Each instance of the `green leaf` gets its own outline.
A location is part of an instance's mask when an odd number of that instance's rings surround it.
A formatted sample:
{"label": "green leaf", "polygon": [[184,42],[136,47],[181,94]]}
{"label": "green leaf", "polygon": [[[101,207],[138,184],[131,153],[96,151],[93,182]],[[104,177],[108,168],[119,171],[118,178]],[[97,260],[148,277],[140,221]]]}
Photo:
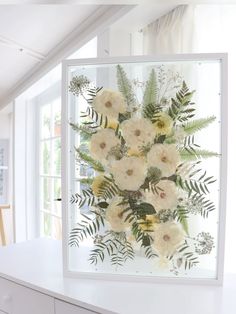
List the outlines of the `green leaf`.
{"label": "green leaf", "polygon": [[205,118],[197,119],[189,122],[183,125],[184,131],[188,134],[190,135],[201,130],[205,128],[213,122],[214,122],[216,118],[215,116],[211,116],[207,118]]}
{"label": "green leaf", "polygon": [[79,148],[75,148],[76,152],[77,152],[80,159],[81,159],[94,169],[94,170],[99,172],[103,172],[105,171],[104,168],[101,163],[95,160],[90,156],[86,153],[81,151]]}
{"label": "green leaf", "polygon": [[[156,73],[154,69],[152,69],[150,73],[148,81],[146,83],[143,99],[143,117],[151,119],[157,112],[156,113],[157,105],[156,107],[157,100],[157,80]],[[158,110],[160,110],[160,107],[158,107]]]}
{"label": "green leaf", "polygon": [[85,185],[87,185],[91,186],[92,182],[93,184],[93,179],[91,178],[82,178],[77,180],[79,181],[79,182]]}
{"label": "green leaf", "polygon": [[176,212],[175,210],[175,215],[177,219],[182,225],[183,228],[187,235],[189,235],[188,220],[188,213],[189,213],[187,209],[181,207],[177,207]]}
{"label": "green leaf", "polygon": [[142,216],[145,215],[151,215],[156,213],[156,212],[155,208],[151,204],[143,202],[144,203],[140,203],[140,204],[135,206],[136,212],[137,210],[138,215]]}
{"label": "green leaf", "polygon": [[132,88],[132,85],[127,76],[124,70],[121,65],[117,65],[117,83],[119,90],[123,95],[129,107],[133,107],[131,106],[135,104],[135,95]]}
{"label": "green leaf", "polygon": [[194,151],[190,151],[189,149],[183,148],[185,149],[181,149],[180,152],[181,159],[185,161],[193,161],[199,159],[204,159],[214,157],[219,157],[219,154],[215,152],[210,151],[201,149],[194,149]]}
{"label": "green leaf", "polygon": [[97,205],[101,208],[105,209],[110,205],[106,202],[99,202]]}

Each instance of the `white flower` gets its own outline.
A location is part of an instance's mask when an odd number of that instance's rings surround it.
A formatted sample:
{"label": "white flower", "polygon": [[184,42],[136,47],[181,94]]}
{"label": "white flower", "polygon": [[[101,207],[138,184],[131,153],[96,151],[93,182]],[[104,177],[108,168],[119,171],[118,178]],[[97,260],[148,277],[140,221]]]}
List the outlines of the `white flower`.
{"label": "white flower", "polygon": [[183,244],[185,237],[185,233],[181,225],[177,223],[173,222],[168,222],[164,223],[158,224],[154,232],[153,239],[154,237],[153,246],[157,251],[160,255],[165,256],[171,255],[175,253],[176,249],[182,244]]}
{"label": "white flower", "polygon": [[124,220],[126,219],[124,218],[128,215],[123,213],[125,206],[119,203],[121,203],[123,198],[117,197],[113,199],[113,200],[107,208],[106,211],[105,218],[108,222],[110,224],[111,228],[114,232],[121,232],[126,230],[129,225],[129,222]]}
{"label": "white flower", "polygon": [[111,172],[113,175],[116,183],[121,190],[127,190],[134,191],[138,190],[143,183],[144,183],[146,176],[146,172],[147,170],[145,161],[141,158],[136,157],[132,156],[133,157],[124,157],[120,160],[119,160],[112,162],[111,167]]}
{"label": "white flower", "polygon": [[127,146],[137,150],[141,147],[148,144],[149,143],[153,143],[154,140],[156,135],[156,131],[154,125],[148,120],[144,118],[137,118],[135,117],[128,120],[126,120],[122,123],[120,127],[122,131],[124,139],[125,139]]}
{"label": "white flower", "polygon": [[174,183],[168,180],[162,180],[157,184],[158,190],[158,195],[157,193],[153,193],[151,190],[143,192],[143,195],[145,202],[150,203],[155,209],[157,213],[160,210],[164,210],[171,209],[175,208],[178,202],[178,198],[177,191],[176,187]]}
{"label": "white flower", "polygon": [[119,114],[119,113],[123,113],[127,110],[127,106],[123,97],[121,93],[112,90],[106,89],[102,89],[96,96],[93,101],[93,106],[95,110],[99,113],[112,118],[117,119]]}
{"label": "white flower", "polygon": [[105,162],[108,154],[111,149],[116,146],[120,144],[120,143],[119,139],[115,136],[115,132],[111,129],[103,129],[101,130],[100,130],[96,133],[92,135],[90,143],[90,148],[91,156],[95,159],[101,162]]}
{"label": "white flower", "polygon": [[180,161],[180,156],[174,144],[155,144],[155,146],[154,144],[149,152],[148,151],[147,158],[148,166],[151,167],[156,167],[160,169],[162,173],[162,176],[170,176],[174,174],[177,166]]}

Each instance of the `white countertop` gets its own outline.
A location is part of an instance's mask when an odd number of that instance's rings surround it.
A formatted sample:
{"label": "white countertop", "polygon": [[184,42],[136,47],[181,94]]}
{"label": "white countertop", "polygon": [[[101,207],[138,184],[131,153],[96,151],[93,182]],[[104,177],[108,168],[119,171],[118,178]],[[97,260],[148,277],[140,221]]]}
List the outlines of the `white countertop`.
{"label": "white countertop", "polygon": [[38,239],[36,240],[14,245],[0,249],[0,276],[9,280],[14,280],[15,282],[71,303],[105,314],[117,313],[122,314],[155,314],[159,313],[164,314],[236,314],[236,274],[226,274],[223,287],[213,286],[165,284],[150,283],[107,281],[100,280],[64,278],[62,274],[61,242],[45,239]]}

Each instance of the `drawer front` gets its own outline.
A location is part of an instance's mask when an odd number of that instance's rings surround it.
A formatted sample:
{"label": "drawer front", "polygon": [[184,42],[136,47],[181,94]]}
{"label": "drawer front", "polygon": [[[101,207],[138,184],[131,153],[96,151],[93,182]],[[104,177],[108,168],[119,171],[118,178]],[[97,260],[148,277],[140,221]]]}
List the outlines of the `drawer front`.
{"label": "drawer front", "polygon": [[77,306],[61,301],[56,299],[55,302],[55,314],[95,314],[98,312],[94,312]]}
{"label": "drawer front", "polygon": [[30,289],[1,278],[0,279],[0,310],[10,314],[50,314],[54,314],[54,300],[53,298]]}

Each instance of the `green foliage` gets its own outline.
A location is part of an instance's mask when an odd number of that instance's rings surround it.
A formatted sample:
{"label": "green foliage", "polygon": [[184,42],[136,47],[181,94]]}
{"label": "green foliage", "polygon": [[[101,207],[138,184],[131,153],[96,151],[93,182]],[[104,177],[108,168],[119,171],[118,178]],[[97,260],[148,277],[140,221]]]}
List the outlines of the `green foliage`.
{"label": "green foliage", "polygon": [[186,81],[183,81],[181,89],[176,93],[176,97],[171,99],[171,104],[169,108],[168,113],[174,121],[184,122],[193,117],[194,115],[195,108],[191,106],[195,104],[191,102],[191,99],[194,93],[194,91],[190,92],[185,82]]}
{"label": "green foliage", "polygon": [[187,235],[189,235],[188,222],[188,216],[189,212],[186,208],[181,206],[177,206],[177,209],[174,211],[174,215],[173,215],[176,220],[177,218],[177,221],[181,223],[183,228]]}
{"label": "green foliage", "polygon": [[92,182],[93,184],[93,179],[91,178],[81,178],[77,180],[82,184],[91,186]]}
{"label": "green foliage", "polygon": [[107,128],[108,126],[108,117],[101,114],[97,113],[94,108],[88,106],[86,112],[82,112],[81,117],[81,118],[85,118],[85,120],[82,124],[88,128],[92,131],[93,131],[102,126],[103,128]]}
{"label": "green foliage", "polygon": [[206,150],[200,149],[200,146],[195,143],[193,134],[189,136],[185,137],[184,142],[182,147],[180,147],[180,155],[182,160],[189,161],[193,161],[199,159],[203,159],[213,157],[215,157],[219,155],[217,153]]}
{"label": "green foliage", "polygon": [[77,223],[75,227],[71,230],[69,238],[69,245],[71,246],[75,246],[79,247],[80,243],[86,239],[94,236],[98,233],[102,225],[103,227],[104,225],[104,219],[102,215],[97,213],[95,213],[95,218],[91,218],[87,215],[82,215],[84,219],[79,223]]}
{"label": "green foliage", "polygon": [[161,106],[157,104],[157,90],[158,92],[157,84],[157,80],[156,73],[154,69],[151,70],[148,81],[146,83],[143,99],[143,117],[148,119],[152,120],[154,116],[156,116],[161,110]]}
{"label": "green foliage", "polygon": [[206,150],[200,149],[196,149],[193,151],[192,152],[184,148],[185,149],[181,149],[179,153],[180,153],[181,159],[185,161],[194,161],[198,159],[204,159],[214,157],[218,157],[219,155],[218,153]]}
{"label": "green foliage", "polygon": [[94,99],[98,93],[102,90],[103,87],[93,87],[95,88],[91,88],[87,90],[87,93],[90,98],[88,100],[87,98],[87,102],[91,105],[92,104]]}
{"label": "green foliage", "polygon": [[135,95],[133,91],[132,85],[127,76],[124,70],[121,65],[117,65],[117,83],[119,90],[123,95],[127,103],[130,108],[135,104]]}
{"label": "green foliage", "polygon": [[200,174],[200,177],[195,179],[192,177],[194,177],[202,170],[200,169],[196,169],[198,170],[194,170],[189,176],[189,179],[182,179],[180,175],[177,175],[176,178],[176,185],[180,187],[189,193],[189,198],[192,194],[193,193],[200,194],[200,195],[209,193],[209,191],[208,186],[216,181],[216,179],[215,181],[211,175],[211,177],[207,177],[206,175],[206,171],[202,174]]}
{"label": "green foliage", "polygon": [[181,258],[179,258],[180,262],[179,266],[183,265],[185,270],[189,269],[195,266],[199,263],[198,259],[194,254],[193,252],[186,252],[187,249],[189,249],[189,247],[187,243],[185,242],[178,250],[179,253],[183,253],[182,254]]}
{"label": "green foliage", "polygon": [[196,194],[192,196],[191,200],[191,204],[195,209],[196,207],[195,211],[196,213],[200,213],[203,218],[208,218],[209,213],[214,210],[215,210],[215,204],[211,201],[207,199],[204,196]]}
{"label": "green foliage", "polygon": [[[126,237],[127,236],[123,233],[108,232],[99,242],[95,244],[95,248],[91,251],[89,260],[91,264],[95,264],[96,266],[99,261],[103,261],[106,255],[106,254],[110,257],[111,263],[114,266],[123,266],[123,264],[129,260],[133,260],[134,258],[134,252],[131,244],[127,241]],[[108,240],[107,236],[109,236]]]}
{"label": "green foliage", "polygon": [[78,154],[79,159],[83,160],[85,163],[91,167],[96,171],[100,172],[104,172],[104,168],[100,162],[95,160],[85,152],[82,152],[79,148],[75,148],[75,149]]}
{"label": "green foliage", "polygon": [[157,100],[157,80],[156,73],[154,69],[152,69],[150,73],[148,81],[146,83],[143,99],[143,103],[144,109],[146,105],[152,104],[156,104]]}
{"label": "green foliage", "polygon": [[99,186],[98,196],[104,199],[104,200],[108,199],[112,199],[115,196],[119,194],[119,189],[112,178],[104,177],[103,183],[102,181],[100,188]]}
{"label": "green foliage", "polygon": [[186,124],[183,125],[184,131],[189,135],[194,134],[196,132],[201,130],[205,128],[210,124],[215,121],[216,117],[215,116],[211,116],[207,118],[205,118],[197,119],[186,123]]}
{"label": "green foliage", "polygon": [[69,123],[73,130],[79,133],[80,133],[81,139],[83,141],[87,141],[91,139],[91,137],[95,132],[91,129],[90,128],[85,126],[86,125],[81,125],[74,123],[71,122]]}
{"label": "green foliage", "polygon": [[78,193],[76,193],[71,196],[71,201],[70,199],[71,204],[78,204],[79,208],[83,207],[86,203],[89,206],[93,206],[95,203],[96,199],[91,189],[86,189],[88,190],[83,189],[81,195]]}
{"label": "green foliage", "polygon": [[159,256],[155,253],[153,251],[151,246],[147,246],[146,248],[145,246],[145,257],[149,259],[155,258]]}

